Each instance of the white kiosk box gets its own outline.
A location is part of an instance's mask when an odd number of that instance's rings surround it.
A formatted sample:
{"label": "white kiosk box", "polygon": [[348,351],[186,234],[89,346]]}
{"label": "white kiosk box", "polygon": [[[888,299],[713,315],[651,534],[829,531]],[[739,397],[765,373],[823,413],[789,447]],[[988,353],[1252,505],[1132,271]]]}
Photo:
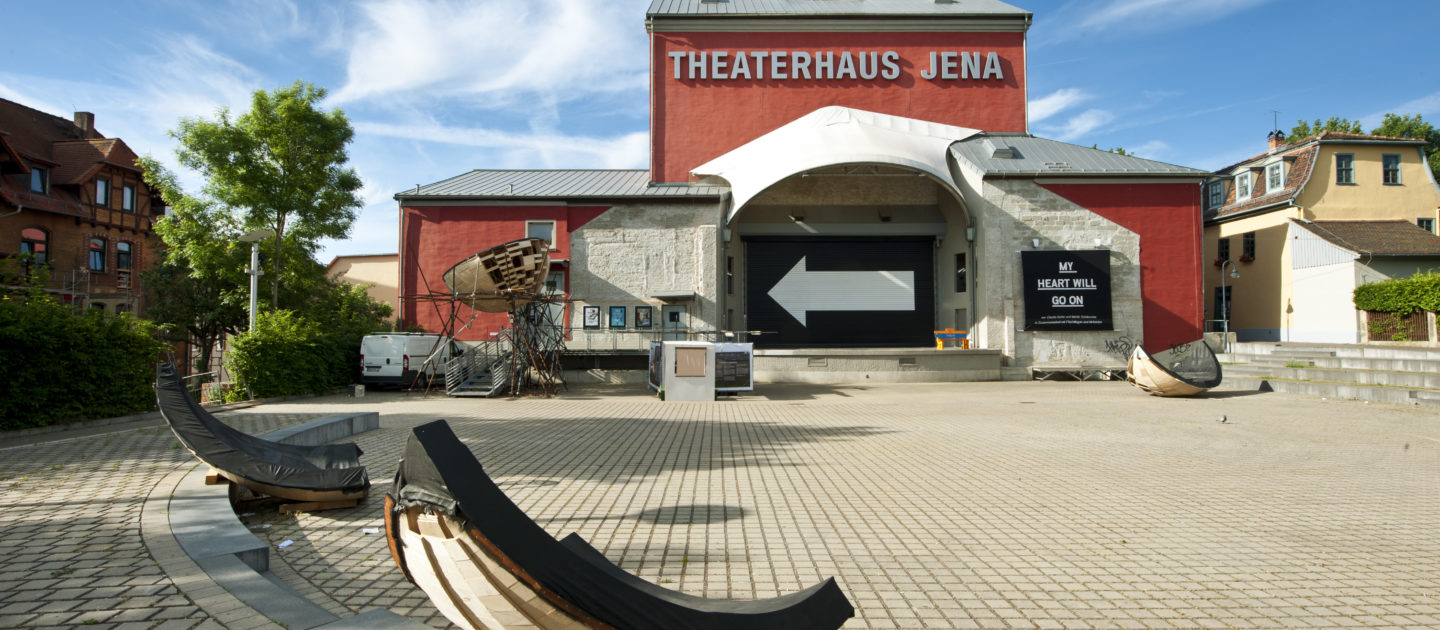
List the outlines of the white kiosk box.
{"label": "white kiosk box", "polygon": [[663,401],[713,401],[716,396],[716,367],[715,344],[708,342],[676,341],[652,342],[649,375],[650,386],[658,391]]}

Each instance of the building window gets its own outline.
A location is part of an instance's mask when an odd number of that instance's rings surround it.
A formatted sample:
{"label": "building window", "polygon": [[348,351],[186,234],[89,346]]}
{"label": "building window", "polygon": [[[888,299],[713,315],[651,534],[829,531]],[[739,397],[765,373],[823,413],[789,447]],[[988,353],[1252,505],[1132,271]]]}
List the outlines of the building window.
{"label": "building window", "polygon": [[89,241],[89,269],[94,272],[104,272],[107,252],[107,244],[105,240],[100,238],[91,238]]}
{"label": "building window", "polygon": [[1242,235],[1242,251],[1241,262],[1249,262],[1254,260],[1256,253],[1256,236],[1254,232],[1248,232]]}
{"label": "building window", "polygon": [[21,231],[21,242],[20,253],[29,257],[27,264],[45,265],[48,261],[48,233],[38,228],[26,228]]}
{"label": "building window", "polygon": [[133,266],[133,259],[132,244],[127,242],[117,242],[117,253],[116,270],[130,270]]}
{"label": "building window", "polygon": [[734,275],[733,270],[734,256],[727,256],[726,261],[726,290],[728,295],[733,295],[734,291]]}
{"label": "building window", "polygon": [[956,284],[955,293],[965,293],[967,290],[967,276],[968,272],[967,265],[967,257],[966,253],[956,253]]}
{"label": "building window", "polygon": [[1223,205],[1224,201],[1224,197],[1225,185],[1223,180],[1219,181],[1210,182],[1208,189],[1209,197],[1209,206],[1212,208],[1217,208]]}
{"label": "building window", "polygon": [[1271,164],[1266,167],[1266,192],[1269,193],[1278,191],[1284,188],[1284,162],[1277,162]]}
{"label": "building window", "polygon": [[566,272],[558,270],[550,270],[546,278],[543,293],[549,295],[562,295],[564,292]]}
{"label": "building window", "polygon": [[1400,170],[1401,156],[1397,154],[1385,154],[1382,156],[1383,178],[1383,183],[1387,185],[1397,185],[1401,184]]}
{"label": "building window", "polygon": [[1221,262],[1230,258],[1230,238],[1219,238],[1217,246],[1217,262]]}
{"label": "building window", "polygon": [[48,193],[48,169],[37,166],[31,166],[30,190],[33,192],[44,193]]}
{"label": "building window", "polygon": [[127,185],[122,188],[122,210],[129,212],[135,212],[135,196],[136,190],[134,186]]}
{"label": "building window", "polygon": [[1252,174],[1247,171],[1236,176],[1237,202],[1243,201],[1251,196]]}
{"label": "building window", "polygon": [[1353,154],[1338,154],[1335,156],[1336,178],[1336,183],[1348,185],[1354,184],[1354,158]]}
{"label": "building window", "polygon": [[1416,222],[1417,226],[1426,231],[1432,233],[1436,233],[1435,224],[1435,219],[1421,217],[1423,218],[1417,218]]}
{"label": "building window", "polygon": [[540,238],[545,240],[547,244],[554,248],[555,221],[526,221],[526,238]]}
{"label": "building window", "polygon": [[96,181],[96,195],[95,204],[102,206],[109,206],[110,202],[110,181],[101,179]]}

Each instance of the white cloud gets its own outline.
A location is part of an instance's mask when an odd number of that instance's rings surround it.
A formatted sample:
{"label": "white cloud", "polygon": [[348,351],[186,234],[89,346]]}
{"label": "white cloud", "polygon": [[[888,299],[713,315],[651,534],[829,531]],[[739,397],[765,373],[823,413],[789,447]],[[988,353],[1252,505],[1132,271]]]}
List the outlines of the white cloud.
{"label": "white cloud", "polygon": [[1102,3],[1088,2],[1075,4],[1082,9],[1057,11],[1050,19],[1057,25],[1057,32],[1049,39],[1056,41],[1071,39],[1099,31],[1114,31],[1161,30],[1178,27],[1191,28],[1200,24],[1219,20],[1239,11],[1253,9],[1270,0],[1208,0],[1201,2],[1190,0],[1112,0]]}
{"label": "white cloud", "polygon": [[648,132],[636,132],[609,138],[569,136],[552,133],[512,133],[481,128],[460,128],[437,125],[413,125],[372,122],[355,122],[356,132],[418,141],[459,145],[499,151],[502,156],[502,167],[541,168],[640,168],[648,162]]}
{"label": "white cloud", "polygon": [[362,5],[363,23],[353,32],[345,85],[333,95],[338,102],[378,98],[401,91],[437,97],[470,95],[504,104],[527,101],[533,93],[546,93],[564,101],[599,92],[645,88],[647,55],[645,37],[633,36],[639,2],[602,3],[537,0],[532,2],[431,0],[378,0]]}
{"label": "white cloud", "polygon": [[1432,119],[1427,121],[1433,124],[1440,124],[1440,120],[1433,119],[1440,118],[1440,92],[1435,92],[1411,100],[1381,112],[1376,112],[1360,118],[1362,124],[1366,130],[1379,126],[1383,120],[1385,114],[1409,115],[1418,114],[1423,117],[1428,116]]}
{"label": "white cloud", "polygon": [[1170,150],[1170,145],[1164,141],[1158,140],[1152,140],[1133,147],[1127,148],[1127,152],[1136,156],[1148,159],[1164,161],[1164,156],[1168,154]]}
{"label": "white cloud", "polygon": [[1068,142],[1073,141],[1113,121],[1115,117],[1110,111],[1096,109],[1091,109],[1069,119],[1056,131],[1057,139]]}
{"label": "white cloud", "polygon": [[1032,100],[1028,105],[1029,119],[1031,123],[1040,122],[1056,114],[1093,98],[1091,94],[1080,88],[1065,88],[1038,99]]}

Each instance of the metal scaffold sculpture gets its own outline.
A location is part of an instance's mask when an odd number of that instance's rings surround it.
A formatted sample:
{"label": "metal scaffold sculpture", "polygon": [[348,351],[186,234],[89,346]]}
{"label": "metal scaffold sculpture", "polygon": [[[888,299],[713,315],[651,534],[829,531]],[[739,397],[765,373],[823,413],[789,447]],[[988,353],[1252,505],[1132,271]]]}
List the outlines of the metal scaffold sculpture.
{"label": "metal scaffold sculpture", "polygon": [[[448,292],[409,297],[414,300],[432,302],[445,324],[443,334],[452,337],[469,326],[480,312],[507,313],[510,326],[490,335],[491,339],[477,342],[460,357],[451,360],[446,369],[446,390],[452,395],[554,395],[563,383],[560,377],[560,361],[565,345],[564,315],[568,301],[560,291],[547,291],[544,285],[549,272],[549,246],[544,239],[528,238],[502,244],[475,254],[454,265],[442,275]],[[461,325],[462,305],[469,306],[470,317]],[[449,305],[448,317],[441,310],[441,303]]]}

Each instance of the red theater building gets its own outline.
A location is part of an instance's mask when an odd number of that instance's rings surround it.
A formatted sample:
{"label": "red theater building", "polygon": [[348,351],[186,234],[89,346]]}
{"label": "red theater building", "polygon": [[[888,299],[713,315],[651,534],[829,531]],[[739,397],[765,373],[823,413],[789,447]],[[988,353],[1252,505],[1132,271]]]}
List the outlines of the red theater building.
{"label": "red theater building", "polygon": [[[1026,37],[1032,13],[991,0],[655,0],[646,16],[650,39],[651,165],[649,170],[475,170],[399,194],[402,319],[436,331],[445,325],[443,312],[421,296],[444,290],[438,279],[449,266],[482,249],[524,236],[548,237],[554,246],[551,288],[571,299],[565,314],[571,350],[624,352],[662,334],[740,334],[756,344],[756,376],[762,380],[923,380],[1025,378],[1046,370],[1123,365],[1133,344],[1158,350],[1201,337],[1201,183],[1206,172],[1034,137],[1027,132]],[[462,339],[481,340],[505,323],[504,316],[468,316]],[[967,330],[969,350],[936,349],[934,330]]]}

